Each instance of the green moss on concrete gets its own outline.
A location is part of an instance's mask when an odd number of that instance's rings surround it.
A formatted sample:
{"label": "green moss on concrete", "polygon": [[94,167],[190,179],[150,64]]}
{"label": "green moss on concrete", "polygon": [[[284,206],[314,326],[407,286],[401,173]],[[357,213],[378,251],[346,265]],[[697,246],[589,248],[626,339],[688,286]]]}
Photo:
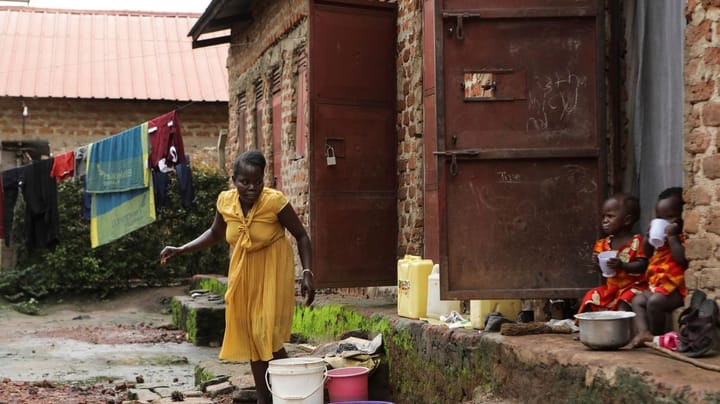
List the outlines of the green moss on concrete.
{"label": "green moss on concrete", "polygon": [[186,338],[195,345],[197,342],[197,310],[188,308],[186,311],[186,316],[183,329],[186,331]]}
{"label": "green moss on concrete", "polygon": [[[466,351],[459,347],[453,347],[453,343],[447,343],[443,346],[435,346],[434,342],[423,341],[422,327],[414,332],[412,328],[394,327],[386,337],[386,351],[389,357],[390,383],[393,387],[395,395],[403,398],[403,402],[462,402],[467,400],[472,391],[479,387],[485,391],[494,391],[496,387],[489,358],[491,346],[481,344],[473,349]],[[432,350],[436,350],[452,360],[434,360]]]}
{"label": "green moss on concrete", "polygon": [[346,331],[360,329],[358,330],[372,331],[378,328],[372,326],[373,320],[367,318],[360,314],[341,305],[312,306],[296,305],[293,317],[292,332],[302,335],[310,339],[317,340],[334,340],[337,336]]}
{"label": "green moss on concrete", "polygon": [[207,291],[224,297],[227,289],[227,285],[225,283],[221,282],[217,279],[213,278],[203,278],[197,284],[199,289],[207,290]]}
{"label": "green moss on concrete", "polygon": [[171,302],[172,323],[175,327],[179,329],[184,330],[184,319],[182,303],[181,301],[174,297]]}

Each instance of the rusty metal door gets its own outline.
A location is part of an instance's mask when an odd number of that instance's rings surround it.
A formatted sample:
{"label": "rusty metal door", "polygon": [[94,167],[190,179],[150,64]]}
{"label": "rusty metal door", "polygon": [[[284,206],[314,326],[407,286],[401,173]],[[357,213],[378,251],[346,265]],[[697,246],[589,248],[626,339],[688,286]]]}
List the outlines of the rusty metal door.
{"label": "rusty metal door", "polygon": [[317,287],[351,287],[395,284],[397,252],[397,199],[396,160],[397,140],[395,126],[395,71],[396,13],[395,4],[351,1],[312,1],[310,11],[309,55],[310,151],[310,183],[311,237],[313,244],[313,268]]}
{"label": "rusty metal door", "polygon": [[440,105],[438,147],[441,205],[441,288],[444,299],[573,297],[598,284],[599,278],[591,270],[591,249],[598,235],[600,200],[605,191],[603,71],[603,2],[594,0],[440,0],[438,38],[439,48]]}

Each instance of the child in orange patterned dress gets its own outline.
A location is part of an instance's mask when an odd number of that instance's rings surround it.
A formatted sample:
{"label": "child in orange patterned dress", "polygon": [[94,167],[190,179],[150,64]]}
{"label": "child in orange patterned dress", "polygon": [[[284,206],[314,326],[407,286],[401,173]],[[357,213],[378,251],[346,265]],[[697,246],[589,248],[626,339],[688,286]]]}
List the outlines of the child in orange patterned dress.
{"label": "child in orange patterned dress", "polygon": [[580,302],[579,312],[614,310],[630,311],[633,298],[647,289],[645,274],[647,259],[642,248],[644,238],[638,234],[633,234],[632,227],[639,218],[640,213],[639,200],[635,197],[621,192],[610,197],[604,202],[602,210],[602,230],[608,236],[596,242],[593,251],[593,260],[597,268],[598,262],[598,254],[605,251],[617,251],[617,256],[608,260],[607,266],[615,270],[615,276],[607,278],[606,284],[589,290]]}
{"label": "child in orange patterned dress", "polygon": [[633,310],[637,314],[634,320],[636,334],[630,344],[634,347],[643,347],[645,342],[651,342],[654,335],[661,335],[667,331],[667,315],[677,308],[682,307],[687,293],[684,276],[688,263],[685,255],[684,238],[682,231],[682,214],[683,208],[682,187],[672,187],[661,192],[656,203],[656,218],[664,219],[671,223],[665,228],[665,240],[663,245],[655,248],[645,239],[643,246],[646,256],[651,256],[646,273],[650,289],[635,297],[632,303]]}

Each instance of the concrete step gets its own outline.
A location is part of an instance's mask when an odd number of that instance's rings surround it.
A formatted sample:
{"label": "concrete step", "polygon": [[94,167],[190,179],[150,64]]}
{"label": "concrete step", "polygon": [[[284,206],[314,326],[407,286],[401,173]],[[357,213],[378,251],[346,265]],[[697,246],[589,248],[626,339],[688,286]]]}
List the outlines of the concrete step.
{"label": "concrete step", "polygon": [[172,300],[172,312],[173,324],[179,329],[186,331],[188,340],[198,346],[211,346],[216,347],[222,344],[225,326],[225,305],[222,297],[213,293],[202,293],[189,296],[175,296]]}

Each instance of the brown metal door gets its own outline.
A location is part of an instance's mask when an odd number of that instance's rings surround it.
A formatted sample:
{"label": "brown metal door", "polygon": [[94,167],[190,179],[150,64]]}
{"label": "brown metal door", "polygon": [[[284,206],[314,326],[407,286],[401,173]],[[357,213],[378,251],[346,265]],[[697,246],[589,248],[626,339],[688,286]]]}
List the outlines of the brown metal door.
{"label": "brown metal door", "polygon": [[310,183],[311,237],[313,244],[313,266],[317,287],[350,287],[396,284],[397,232],[395,97],[395,74],[396,14],[394,5],[362,1],[313,1],[310,12],[309,100],[311,109],[310,134]]}
{"label": "brown metal door", "polygon": [[599,203],[605,187],[603,139],[602,18],[602,1],[582,0],[447,0],[441,1],[438,63],[441,80],[438,149],[441,201],[441,276],[443,298],[529,298],[578,296],[600,280],[590,266],[591,249],[598,234]]}

